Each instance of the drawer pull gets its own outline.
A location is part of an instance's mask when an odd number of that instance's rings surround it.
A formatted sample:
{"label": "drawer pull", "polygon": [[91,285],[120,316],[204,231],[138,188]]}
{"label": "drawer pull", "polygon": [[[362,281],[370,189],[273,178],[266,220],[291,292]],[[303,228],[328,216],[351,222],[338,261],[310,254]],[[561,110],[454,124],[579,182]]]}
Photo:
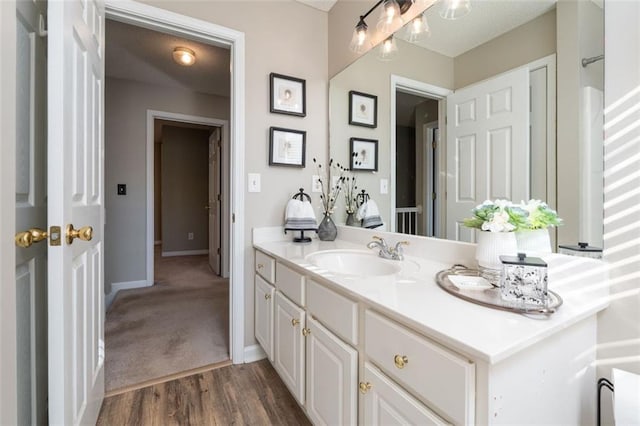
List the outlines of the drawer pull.
{"label": "drawer pull", "polygon": [[408,357],[405,355],[395,355],[394,360],[395,366],[399,369],[403,369],[408,362]]}
{"label": "drawer pull", "polygon": [[257,269],[259,270],[265,267],[264,266],[264,265],[260,263],[260,264],[257,265]]}
{"label": "drawer pull", "polygon": [[367,382],[360,382],[359,385],[359,389],[362,394],[366,394],[372,387],[371,383]]}
{"label": "drawer pull", "polygon": [[268,294],[268,293],[264,295],[265,300],[267,300],[271,299],[271,294]]}
{"label": "drawer pull", "polygon": [[295,318],[291,320],[291,325],[295,327],[296,325],[300,324],[300,320]]}
{"label": "drawer pull", "polygon": [[310,334],[311,334],[311,330],[310,329],[305,327],[304,329],[303,327],[302,334],[305,338],[306,337]]}

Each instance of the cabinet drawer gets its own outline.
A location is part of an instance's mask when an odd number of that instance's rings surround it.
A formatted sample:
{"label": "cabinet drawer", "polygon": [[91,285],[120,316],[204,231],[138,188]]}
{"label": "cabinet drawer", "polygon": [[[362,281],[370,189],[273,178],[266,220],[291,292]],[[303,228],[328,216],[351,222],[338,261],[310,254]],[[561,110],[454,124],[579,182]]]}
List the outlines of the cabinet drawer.
{"label": "cabinet drawer", "polygon": [[307,281],[307,308],[309,312],[328,328],[344,340],[353,345],[357,345],[358,315],[358,310],[357,303],[339,294],[312,280]]}
{"label": "cabinet drawer", "polygon": [[276,287],[279,290],[295,303],[300,306],[304,306],[305,300],[304,276],[280,263],[276,263],[276,274],[277,278]]}
{"label": "cabinet drawer", "polygon": [[431,407],[456,424],[473,424],[475,407],[475,364],[451,352],[398,324],[367,309],[365,316],[365,351],[368,357],[389,375],[426,402]]}
{"label": "cabinet drawer", "polygon": [[271,257],[267,255],[260,251],[255,250],[255,269],[257,273],[261,276],[268,282],[274,285],[275,281],[275,260]]}

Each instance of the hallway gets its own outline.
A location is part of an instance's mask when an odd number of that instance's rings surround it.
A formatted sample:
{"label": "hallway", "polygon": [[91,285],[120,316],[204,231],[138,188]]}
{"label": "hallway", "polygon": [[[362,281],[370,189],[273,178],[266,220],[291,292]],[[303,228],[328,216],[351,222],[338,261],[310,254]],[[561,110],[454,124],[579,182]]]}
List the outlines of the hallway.
{"label": "hallway", "polygon": [[161,382],[163,377],[177,378],[181,372],[229,360],[229,280],[220,278],[211,272],[206,255],[192,256],[161,257],[156,248],[155,265],[155,280],[154,286],[120,291],[106,313],[105,330],[106,359],[105,364],[105,388],[108,395],[134,388],[143,383],[147,384],[151,381]]}

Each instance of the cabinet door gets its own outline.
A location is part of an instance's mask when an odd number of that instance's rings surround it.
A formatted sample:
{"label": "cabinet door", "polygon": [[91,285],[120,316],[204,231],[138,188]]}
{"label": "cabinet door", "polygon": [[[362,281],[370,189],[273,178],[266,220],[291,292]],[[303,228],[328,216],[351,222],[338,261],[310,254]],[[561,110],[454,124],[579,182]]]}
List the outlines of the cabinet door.
{"label": "cabinet door", "polygon": [[256,276],[255,281],[255,331],[255,335],[256,339],[260,344],[267,355],[268,359],[273,362],[273,354],[274,350],[273,341],[274,328],[273,323],[273,299],[275,287],[269,284],[259,276]]}
{"label": "cabinet door", "polygon": [[362,423],[366,425],[444,425],[449,424],[442,419],[394,383],[382,373],[370,364],[365,363],[364,379],[362,383],[369,388],[363,396],[364,405],[364,418]]}
{"label": "cabinet door", "polygon": [[347,425],[356,424],[357,418],[357,366],[358,356],[357,351],[343,342],[312,318],[307,318],[306,354],[307,379],[306,392],[306,412],[314,425]]}
{"label": "cabinet door", "polygon": [[305,353],[304,340],[302,331],[305,326],[305,312],[289,300],[278,291],[275,291],[275,298],[274,322],[275,332],[274,366],[283,381],[300,404],[304,404],[305,369],[304,358]]}

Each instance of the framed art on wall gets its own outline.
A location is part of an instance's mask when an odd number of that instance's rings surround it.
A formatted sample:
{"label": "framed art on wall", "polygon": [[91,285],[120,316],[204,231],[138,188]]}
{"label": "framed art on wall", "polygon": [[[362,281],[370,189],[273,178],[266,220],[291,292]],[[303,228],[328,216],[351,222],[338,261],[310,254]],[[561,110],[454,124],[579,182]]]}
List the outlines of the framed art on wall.
{"label": "framed art on wall", "polygon": [[274,73],[270,73],[270,112],[284,114],[299,116],[303,117],[306,116],[306,84],[305,80],[297,78]]}
{"label": "framed art on wall", "polygon": [[270,127],[269,148],[269,166],[273,165],[297,167],[305,168],[306,131],[302,131],[275,127]]}
{"label": "framed art on wall", "polygon": [[378,141],[376,140],[359,138],[350,138],[350,155],[351,161],[350,168],[354,171],[378,171]]}
{"label": "framed art on wall", "polygon": [[354,91],[349,91],[349,124],[373,128],[377,128],[377,96]]}

